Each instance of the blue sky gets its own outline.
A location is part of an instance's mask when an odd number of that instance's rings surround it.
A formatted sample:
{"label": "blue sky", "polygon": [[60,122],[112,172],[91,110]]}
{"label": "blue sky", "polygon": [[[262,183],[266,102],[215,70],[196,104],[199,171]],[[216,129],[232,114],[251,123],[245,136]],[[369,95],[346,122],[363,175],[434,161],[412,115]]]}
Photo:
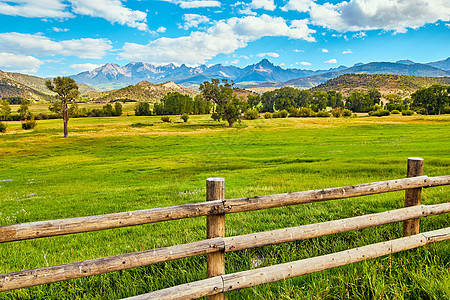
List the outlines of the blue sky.
{"label": "blue sky", "polygon": [[445,59],[450,56],[450,0],[355,0],[341,1],[285,0],[244,0],[240,2],[216,0],[43,0],[0,0],[0,70],[20,72],[42,76],[69,75],[92,69],[106,63],[116,63],[122,66],[132,61],[142,61],[160,65],[169,63],[193,65],[219,63],[243,67],[266,58],[283,68],[328,69],[342,65],[351,66],[358,62],[391,61],[410,59],[416,62],[429,62]]}

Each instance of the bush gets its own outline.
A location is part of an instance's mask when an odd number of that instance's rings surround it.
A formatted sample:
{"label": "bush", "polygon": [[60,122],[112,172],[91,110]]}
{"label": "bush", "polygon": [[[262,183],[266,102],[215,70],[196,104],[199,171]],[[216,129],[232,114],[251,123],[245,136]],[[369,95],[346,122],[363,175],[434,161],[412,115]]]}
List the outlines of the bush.
{"label": "bush", "polygon": [[348,109],[344,109],[343,111],[343,115],[344,117],[348,117],[352,116],[352,111]]}
{"label": "bush", "polygon": [[317,111],[316,117],[329,117],[332,115],[328,112],[324,111],[319,111],[318,113]]}
{"label": "bush", "polygon": [[182,114],[180,118],[185,122],[187,122],[189,118],[189,115],[185,113],[183,114]]}
{"label": "bush", "polygon": [[244,114],[244,118],[247,120],[252,120],[257,119],[259,114],[258,115],[258,110],[256,109],[251,109],[247,110]]}
{"label": "bush", "polygon": [[288,110],[289,114],[289,117],[299,117],[299,109],[298,109],[295,107],[291,106]]}
{"label": "bush", "polygon": [[29,119],[31,120],[26,120],[23,122],[22,123],[22,128],[25,130],[27,130],[35,128],[37,126],[37,122],[33,119]]}
{"label": "bush", "polygon": [[278,112],[281,119],[282,118],[287,118],[289,114],[288,111],[284,110],[282,110]]}
{"label": "bush", "polygon": [[315,117],[316,115],[316,113],[310,108],[302,107],[299,112],[299,116],[302,117]]}
{"label": "bush", "polygon": [[271,112],[267,112],[264,114],[264,118],[267,119],[269,119],[273,118],[273,114]]}
{"label": "bush", "polygon": [[389,116],[390,114],[391,113],[387,110],[380,109],[378,110],[369,112],[369,115],[372,116],[379,116],[377,117],[385,116]]}
{"label": "bush", "polygon": [[171,122],[170,117],[166,116],[162,116],[161,119],[164,123],[165,122],[170,123]]}
{"label": "bush", "polygon": [[48,115],[45,113],[40,113],[34,117],[36,118],[34,119],[39,120],[45,120],[49,119]]}
{"label": "bush", "polygon": [[7,129],[7,124],[6,124],[2,122],[0,122],[0,133],[5,133]]}
{"label": "bush", "polygon": [[343,116],[343,112],[342,108],[338,107],[337,107],[333,109],[331,113],[332,113],[333,116],[338,118],[339,117]]}
{"label": "bush", "polygon": [[151,123],[144,123],[139,122],[131,124],[132,127],[140,127],[153,126],[153,124]]}
{"label": "bush", "polygon": [[391,113],[392,114],[400,114],[400,111],[396,110],[392,110]]}
{"label": "bush", "polygon": [[402,113],[403,116],[410,116],[414,114],[414,111],[410,110],[403,110]]}
{"label": "bush", "polygon": [[446,106],[448,107],[444,107],[443,112],[443,114],[450,114],[450,106]]}

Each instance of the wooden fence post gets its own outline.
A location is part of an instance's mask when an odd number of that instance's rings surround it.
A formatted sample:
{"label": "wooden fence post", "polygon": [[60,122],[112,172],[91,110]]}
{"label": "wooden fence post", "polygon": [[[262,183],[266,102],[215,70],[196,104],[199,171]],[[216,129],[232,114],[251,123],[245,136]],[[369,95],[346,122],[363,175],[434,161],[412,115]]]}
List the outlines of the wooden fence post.
{"label": "wooden fence post", "polygon": [[[421,158],[413,157],[408,158],[407,173],[408,178],[412,177],[421,176],[423,175],[424,160]],[[405,189],[405,207],[421,205],[421,196],[422,188],[415,188],[411,189]],[[420,228],[420,218],[415,218],[408,220],[404,221],[403,226],[403,235],[404,237],[412,235],[419,234]]]}
{"label": "wooden fence post", "polygon": [[[207,277],[209,278],[226,274],[225,273],[225,251],[207,254]],[[209,239],[219,237],[225,237],[225,214],[207,215],[207,238]],[[225,199],[225,178],[208,178],[206,182],[206,195],[207,201],[220,200]],[[207,300],[221,300],[225,299],[225,293],[220,293],[212,296],[208,296]]]}

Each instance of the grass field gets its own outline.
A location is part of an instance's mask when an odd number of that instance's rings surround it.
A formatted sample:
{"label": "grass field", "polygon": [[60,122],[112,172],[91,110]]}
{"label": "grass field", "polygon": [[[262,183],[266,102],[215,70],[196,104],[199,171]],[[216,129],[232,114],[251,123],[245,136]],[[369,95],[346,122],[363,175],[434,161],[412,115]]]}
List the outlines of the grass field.
{"label": "grass field", "polygon": [[[425,158],[425,176],[450,175],[450,116],[416,116],[401,116],[354,118],[297,118],[244,121],[234,128],[215,122],[208,116],[191,116],[189,122],[183,124],[177,115],[173,117],[174,123],[163,123],[158,117],[83,118],[69,120],[69,139],[62,138],[62,120],[38,121],[38,126],[30,131],[21,130],[20,122],[8,122],[8,133],[0,135],[0,225],[102,214],[205,201],[205,180],[209,177],[225,177],[227,198],[254,196],[364,183],[405,177],[407,158],[413,156]],[[450,245],[448,241],[422,248],[275,283],[228,293],[228,299],[450,299]],[[133,227],[11,243],[0,244],[0,273],[11,272],[95,258],[195,241],[205,238],[205,217]],[[117,299],[206,278],[206,255],[193,258],[36,287],[1,293],[0,299]],[[338,219],[403,207],[404,191],[365,197],[227,215],[226,232],[228,236]],[[226,254],[228,273],[321,255],[391,239],[401,237],[401,224],[393,224],[358,231]],[[450,202],[450,186],[424,189],[422,203],[427,204]],[[441,215],[421,219],[421,232],[450,226],[450,215]],[[154,124],[138,128],[130,126],[137,122]]]}

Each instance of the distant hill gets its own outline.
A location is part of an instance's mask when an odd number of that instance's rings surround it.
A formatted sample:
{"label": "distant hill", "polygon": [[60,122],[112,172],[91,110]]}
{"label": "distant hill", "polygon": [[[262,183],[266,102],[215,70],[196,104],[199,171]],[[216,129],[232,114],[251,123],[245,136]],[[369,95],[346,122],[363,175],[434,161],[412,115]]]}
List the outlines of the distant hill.
{"label": "distant hill", "polygon": [[[0,71],[0,97],[21,97],[34,100],[39,102],[42,101],[46,102],[52,100],[52,98],[55,94],[46,88],[45,84],[46,78],[17,73],[7,72]],[[77,83],[79,87],[81,93],[90,91],[94,91],[95,89],[85,84],[81,84]]]}
{"label": "distant hill", "polygon": [[161,84],[153,84],[147,81],[142,81],[135,85],[130,85],[126,87],[119,89],[107,92],[102,92],[96,100],[104,102],[108,102],[120,99],[126,99],[138,101],[142,101],[155,102],[161,100],[164,96],[170,92],[178,92],[182,94],[186,94],[192,96],[198,93],[191,89],[178,85],[173,82],[168,82]]}
{"label": "distant hill", "polygon": [[450,71],[450,57],[444,60],[428,63],[430,66],[438,68],[443,70]]}
{"label": "distant hill", "polygon": [[269,82],[253,86],[259,88],[266,87],[278,88],[276,87],[290,86],[300,88],[311,88],[327,81],[345,74],[390,74],[403,75],[427,77],[439,77],[450,76],[450,71],[442,70],[426,64],[410,63],[400,63],[378,62],[374,62],[366,64],[353,66],[353,67],[342,70],[311,76],[293,79],[285,82],[277,83]]}
{"label": "distant hill", "polygon": [[327,81],[311,89],[313,91],[318,90],[323,91],[336,90],[346,95],[354,91],[366,91],[375,88],[381,91],[382,94],[388,94],[395,93],[403,95],[407,94],[408,95],[421,88],[428,87],[435,84],[450,85],[450,77],[422,77],[402,75],[372,74],[346,74]]}

